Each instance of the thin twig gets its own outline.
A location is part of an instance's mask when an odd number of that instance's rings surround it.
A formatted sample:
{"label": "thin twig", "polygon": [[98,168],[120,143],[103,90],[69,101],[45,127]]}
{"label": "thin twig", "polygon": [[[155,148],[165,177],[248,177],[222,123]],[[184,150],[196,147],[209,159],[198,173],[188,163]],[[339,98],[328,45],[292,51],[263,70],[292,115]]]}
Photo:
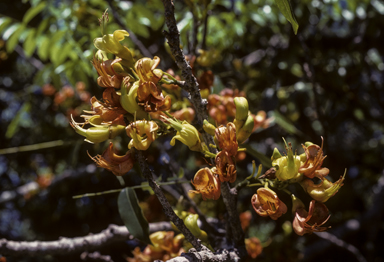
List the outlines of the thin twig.
{"label": "thin twig", "polygon": [[354,246],[346,242],[332,234],[328,232],[322,232],[318,233],[315,233],[315,235],[332,243],[347,250],[353,254],[356,259],[360,262],[365,262],[367,261],[362,255],[358,249]]}
{"label": "thin twig", "polygon": [[163,208],[165,214],[175,225],[184,236],[186,240],[190,242],[199,252],[202,248],[201,241],[195,237],[185,225],[182,219],[177,216],[173,210],[169,202],[166,198],[163,192],[159,186],[153,178],[153,171],[149,167],[142,152],[143,151],[136,150],[137,156],[141,170],[144,176],[147,180],[149,184],[159,200]]}

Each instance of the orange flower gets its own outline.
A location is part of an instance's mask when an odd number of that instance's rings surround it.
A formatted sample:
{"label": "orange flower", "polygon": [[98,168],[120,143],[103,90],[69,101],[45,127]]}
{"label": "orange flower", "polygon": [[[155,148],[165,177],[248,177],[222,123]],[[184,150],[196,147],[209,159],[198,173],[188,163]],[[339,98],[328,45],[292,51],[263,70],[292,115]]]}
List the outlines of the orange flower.
{"label": "orange flower", "polygon": [[216,167],[214,168],[213,169],[215,173],[217,173],[221,182],[230,181],[228,182],[232,183],[236,180],[237,174],[234,157],[228,155],[227,151],[221,151],[216,155],[215,159]]}
{"label": "orange flower", "polygon": [[203,201],[204,200],[210,199],[217,200],[220,196],[221,192],[220,191],[220,182],[216,175],[208,168],[201,168],[195,175],[193,181],[191,181],[192,185],[194,185],[196,190],[191,190],[189,191],[195,193],[200,194],[198,193],[202,194]]}
{"label": "orange flower", "polygon": [[161,79],[163,75],[163,71],[159,69],[156,69],[160,62],[160,58],[156,56],[152,59],[145,57],[141,59],[136,62],[135,67],[137,73],[141,82],[154,82],[156,85],[160,79]]}
{"label": "orange flower", "polygon": [[270,217],[274,220],[275,220],[287,212],[287,207],[278,197],[276,193],[272,190],[268,188],[260,188],[257,190],[257,194],[254,194],[251,200],[252,205],[257,214],[264,217]]}
{"label": "orange flower", "polygon": [[239,216],[240,220],[242,229],[245,230],[249,227],[251,219],[252,219],[252,213],[250,211],[246,211],[241,213],[240,214]]}
{"label": "orange flower", "polygon": [[154,82],[147,81],[149,82],[141,82],[138,89],[137,93],[138,105],[143,106],[145,111],[148,112],[165,111],[170,109],[171,105],[171,97],[167,95],[165,98],[162,93],[160,86],[159,88]]}
{"label": "orange flower", "polygon": [[262,247],[261,243],[259,239],[255,237],[253,237],[251,238],[245,239],[245,244],[247,252],[250,257],[254,259],[262,253]]}
{"label": "orange flower", "polygon": [[[99,60],[94,56],[92,63],[95,68],[97,71],[99,76],[97,80],[98,85],[102,87],[109,88],[120,88],[122,81],[123,77],[116,75],[112,67],[112,65],[115,61],[111,62],[112,61],[108,60],[104,62]],[[117,60],[116,60],[117,63],[119,61]]]}
{"label": "orange flower", "polygon": [[106,149],[102,155],[98,155],[94,157],[90,156],[92,160],[96,162],[97,166],[110,170],[113,174],[117,176],[121,176],[130,171],[134,164],[134,157],[131,151],[127,151],[126,155],[120,156],[114,153],[113,148],[113,144],[111,141],[110,144],[107,149]]}
{"label": "orange flower", "polygon": [[227,128],[222,125],[219,127],[215,129],[215,138],[218,142],[219,147],[224,151],[228,152],[228,156],[235,156],[237,153],[238,147],[238,143],[236,137],[236,129],[235,125],[231,122],[227,124]]}
{"label": "orange flower", "polygon": [[126,112],[123,108],[119,107],[115,107],[113,108],[103,103],[96,99],[96,97],[92,97],[91,100],[92,107],[92,111],[90,111],[84,110],[85,113],[92,114],[90,115],[84,115],[80,116],[82,117],[86,120],[87,120],[96,115],[99,115],[102,122],[106,123],[114,120],[125,114]]}
{"label": "orange flower", "polygon": [[295,216],[292,226],[296,234],[301,236],[307,233],[319,232],[326,231],[329,227],[322,227],[322,225],[326,223],[330,217],[328,209],[323,203],[312,200],[310,203],[309,212],[306,211],[304,206],[300,200],[301,204],[296,205]]}
{"label": "orange flower", "polygon": [[175,118],[181,121],[186,121],[191,124],[195,116],[195,112],[193,108],[189,107],[185,108],[183,108],[175,112],[171,113]]}
{"label": "orange flower", "polygon": [[327,156],[323,156],[323,137],[322,139],[322,143],[321,147],[317,145],[313,144],[312,144],[307,147],[304,144],[303,146],[306,156],[306,160],[304,164],[299,168],[299,172],[310,178],[314,178],[315,176],[321,179],[323,179],[323,177],[327,176],[329,172],[329,169],[325,168],[321,168],[323,161],[326,157]]}

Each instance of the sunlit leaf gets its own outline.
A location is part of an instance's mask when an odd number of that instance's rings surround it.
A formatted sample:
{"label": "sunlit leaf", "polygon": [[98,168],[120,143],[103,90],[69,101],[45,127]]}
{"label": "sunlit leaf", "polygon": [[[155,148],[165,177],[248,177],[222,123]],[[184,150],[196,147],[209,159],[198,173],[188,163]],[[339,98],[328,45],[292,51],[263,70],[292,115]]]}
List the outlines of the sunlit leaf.
{"label": "sunlit leaf", "polygon": [[147,244],[152,244],[149,235],[149,225],[143,214],[142,210],[138,203],[137,197],[134,189],[130,188],[125,188],[119,193],[118,200],[118,207],[120,215],[124,223],[131,235],[138,239]]}
{"label": "sunlit leaf", "polygon": [[2,31],[5,30],[6,27],[10,24],[12,20],[10,18],[6,17],[1,17],[0,20],[0,35]]}
{"label": "sunlit leaf", "polygon": [[25,29],[25,27],[24,25],[20,25],[17,29],[9,38],[6,43],[6,49],[8,53],[14,52],[13,51],[18,43],[19,42],[19,38],[21,34]]}
{"label": "sunlit leaf", "polygon": [[23,44],[23,48],[26,56],[29,57],[32,55],[36,47],[36,42],[35,35],[36,31],[35,29],[31,29],[28,33],[28,34]]}
{"label": "sunlit leaf", "polygon": [[38,14],[43,10],[46,5],[46,2],[40,2],[39,4],[30,8],[26,13],[23,18],[23,23],[26,24],[31,20]]}
{"label": "sunlit leaf", "polygon": [[297,33],[299,26],[296,19],[291,5],[290,0],[275,0],[276,3],[281,12],[291,24],[295,34],[297,34]]}
{"label": "sunlit leaf", "polygon": [[49,50],[49,46],[50,40],[47,36],[43,36],[41,41],[39,45],[38,52],[38,54],[41,60],[46,60],[48,58]]}

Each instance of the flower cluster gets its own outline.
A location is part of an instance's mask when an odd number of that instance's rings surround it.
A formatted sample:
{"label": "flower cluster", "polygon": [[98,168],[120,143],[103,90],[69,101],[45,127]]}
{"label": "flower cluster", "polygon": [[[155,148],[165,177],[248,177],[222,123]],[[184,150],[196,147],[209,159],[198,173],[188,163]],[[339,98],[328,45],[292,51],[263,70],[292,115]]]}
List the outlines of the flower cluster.
{"label": "flower cluster", "polygon": [[[303,146],[305,153],[299,156],[293,153],[292,146],[289,142],[286,148],[287,152],[285,156],[282,156],[276,147],[271,158],[273,167],[271,173],[274,176],[268,176],[271,185],[279,189],[283,189],[288,185],[294,183],[300,183],[305,192],[313,199],[310,204],[308,213],[302,201],[292,194],[291,196],[293,205],[292,210],[295,216],[293,223],[293,229],[299,236],[308,233],[325,231],[328,228],[323,226],[328,220],[330,216],[327,208],[324,203],[331,197],[335,195],[343,184],[345,174],[337,181],[333,183],[325,177],[329,174],[329,169],[322,166],[323,160],[327,157],[323,155],[323,140],[321,146],[308,142]],[[253,195],[251,202],[256,213],[262,216],[268,216],[275,220],[287,211],[287,206],[278,198],[277,193],[266,187],[257,189],[257,194]],[[267,180],[265,186],[269,184]]]}

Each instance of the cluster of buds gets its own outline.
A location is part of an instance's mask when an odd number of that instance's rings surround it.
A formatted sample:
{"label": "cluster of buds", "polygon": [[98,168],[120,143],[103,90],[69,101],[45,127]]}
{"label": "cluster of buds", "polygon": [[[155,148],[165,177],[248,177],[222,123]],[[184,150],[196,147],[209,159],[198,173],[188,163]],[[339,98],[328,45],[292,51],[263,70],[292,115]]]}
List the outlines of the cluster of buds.
{"label": "cluster of buds", "polygon": [[[345,174],[337,181],[333,183],[324,177],[329,174],[329,169],[322,166],[323,160],[327,157],[323,155],[323,138],[321,146],[308,142],[303,145],[305,152],[301,155],[294,154],[290,143],[286,144],[286,148],[287,152],[285,156],[282,156],[276,147],[271,158],[273,169],[272,175],[275,180],[274,184],[287,185],[293,183],[299,183],[307,194],[313,199],[310,203],[309,211],[307,212],[302,201],[292,194],[292,211],[295,216],[293,223],[293,229],[299,236],[308,233],[325,231],[328,227],[323,226],[328,220],[330,216],[327,208],[324,203],[331,197],[335,195],[341,187],[343,185]],[[268,216],[275,220],[287,211],[287,207],[278,197],[274,191],[266,187],[257,189],[257,194],[253,195],[251,202],[256,213],[262,216]],[[316,184],[314,179],[320,180]]]}

